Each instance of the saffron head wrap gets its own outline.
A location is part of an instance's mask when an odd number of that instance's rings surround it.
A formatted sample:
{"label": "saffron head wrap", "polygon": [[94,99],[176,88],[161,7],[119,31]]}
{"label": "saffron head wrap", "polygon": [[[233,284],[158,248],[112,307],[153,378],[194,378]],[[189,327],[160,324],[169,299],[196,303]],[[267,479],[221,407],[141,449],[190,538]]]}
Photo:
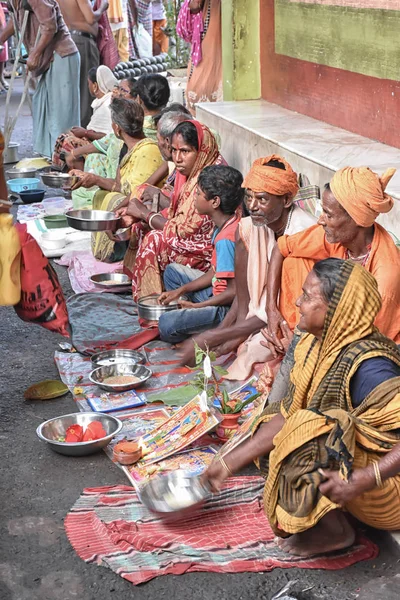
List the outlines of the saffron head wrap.
{"label": "saffron head wrap", "polygon": [[394,201],[385,191],[387,185],[397,169],[391,168],[387,169],[384,174],[380,177],[367,167],[360,167],[356,168],[346,167],[335,173],[330,183],[331,190],[335,198],[357,224],[362,227],[370,227],[374,222],[380,213],[386,213],[390,211],[393,206]]}
{"label": "saffron head wrap", "polygon": [[[248,188],[257,193],[265,192],[279,196],[290,194],[293,198],[297,193],[299,188],[297,179],[297,175],[293,170],[289,163],[279,156],[274,154],[269,156],[258,159],[253,162],[252,166],[243,183],[243,187]],[[285,166],[285,170],[267,165],[271,160],[279,161]]]}

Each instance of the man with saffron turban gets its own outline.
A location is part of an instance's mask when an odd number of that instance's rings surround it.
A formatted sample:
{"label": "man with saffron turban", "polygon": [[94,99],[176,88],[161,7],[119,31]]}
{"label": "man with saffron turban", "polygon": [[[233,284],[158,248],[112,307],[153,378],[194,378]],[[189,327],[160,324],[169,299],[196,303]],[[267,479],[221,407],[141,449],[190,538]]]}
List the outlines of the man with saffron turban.
{"label": "man with saffron turban", "polygon": [[[302,232],[293,236],[287,235],[282,236],[272,254],[267,282],[268,292],[267,304],[268,328],[271,338],[279,351],[284,349],[279,338],[284,330],[281,323],[285,320],[292,324],[298,321],[298,312],[295,306],[296,297],[300,295],[302,283],[316,261],[331,257],[348,259],[361,265],[376,278],[383,305],[375,318],[375,324],[383,334],[398,343],[400,342],[400,252],[388,232],[375,221],[379,214],[390,212],[394,202],[385,192],[386,187],[396,169],[388,169],[381,178],[367,167],[354,168],[346,167],[336,172],[330,183],[325,186],[322,202],[322,213],[317,224]],[[290,314],[283,315],[278,306],[278,296],[280,305],[291,306]]]}
{"label": "man with saffron turban", "polygon": [[[297,176],[290,165],[280,156],[273,155],[255,160],[242,185],[246,188],[245,200],[250,216],[241,220],[236,235],[235,266],[236,298],[226,317],[219,327],[195,337],[197,344],[212,348],[220,354],[238,350],[238,357],[231,366],[227,378],[243,380],[250,374],[255,363],[263,363],[271,358],[271,351],[259,344],[264,338],[261,331],[266,325],[267,277],[269,261],[277,239],[284,234],[293,234],[303,230],[315,222],[314,218],[292,203],[298,191]],[[183,363],[187,364],[193,357],[193,340],[184,343]]]}

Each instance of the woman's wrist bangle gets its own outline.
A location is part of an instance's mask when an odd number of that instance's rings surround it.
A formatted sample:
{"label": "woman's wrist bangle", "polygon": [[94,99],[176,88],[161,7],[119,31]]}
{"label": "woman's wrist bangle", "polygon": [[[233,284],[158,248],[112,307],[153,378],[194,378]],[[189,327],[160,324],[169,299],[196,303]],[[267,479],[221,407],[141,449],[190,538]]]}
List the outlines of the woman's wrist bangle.
{"label": "woman's wrist bangle", "polygon": [[154,211],[150,211],[147,216],[144,220],[148,223],[149,223],[150,219],[157,213]]}
{"label": "woman's wrist bangle", "polygon": [[223,457],[219,456],[218,459],[221,464],[228,474],[229,476],[233,476],[233,473],[226,463]]}
{"label": "woman's wrist bangle", "polygon": [[152,225],[152,221],[155,217],[160,216],[162,216],[158,213],[152,213],[149,217],[147,221],[150,228],[150,229],[154,229]]}
{"label": "woman's wrist bangle", "polygon": [[374,461],[373,464],[374,472],[375,476],[376,486],[380,488],[383,487],[383,483],[381,474],[379,466],[378,461]]}

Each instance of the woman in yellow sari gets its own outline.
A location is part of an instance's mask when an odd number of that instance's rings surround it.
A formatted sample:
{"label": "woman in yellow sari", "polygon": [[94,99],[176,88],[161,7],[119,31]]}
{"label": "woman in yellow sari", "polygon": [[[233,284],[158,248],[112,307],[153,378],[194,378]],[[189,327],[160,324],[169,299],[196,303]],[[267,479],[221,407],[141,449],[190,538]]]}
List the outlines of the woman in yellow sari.
{"label": "woman in yellow sari", "polygon": [[[114,98],[110,106],[113,130],[116,136],[123,141],[124,145],[121,152],[119,168],[115,179],[102,177],[96,174],[73,170],[72,174],[78,174],[80,178],[76,187],[81,186],[88,188],[97,185],[100,189],[93,198],[93,210],[114,211],[130,194],[137,195],[137,188],[146,181],[162,164],[163,160],[157,144],[154,140],[146,138],[143,132],[144,113],[140,105],[135,101],[122,98]],[[113,242],[106,233],[97,233],[92,235],[92,249],[94,257],[104,262],[115,262],[121,260],[124,256],[127,246],[126,242]]]}
{"label": "woman in yellow sari", "polygon": [[280,539],[279,546],[288,553],[306,556],[343,549],[353,544],[355,534],[342,511],[346,511],[368,525],[387,530],[400,528],[400,515],[398,509],[400,498],[400,354],[396,344],[381,334],[373,324],[382,303],[375,278],[360,265],[331,257],[316,264],[303,285],[303,294],[297,301],[301,317],[298,328],[308,333],[302,336],[295,349],[295,363],[291,372],[288,394],[282,401],[268,407],[257,422],[253,437],[221,460],[215,460],[204,476],[216,490],[226,477],[262,456],[261,465],[267,469],[263,504],[271,526]]}

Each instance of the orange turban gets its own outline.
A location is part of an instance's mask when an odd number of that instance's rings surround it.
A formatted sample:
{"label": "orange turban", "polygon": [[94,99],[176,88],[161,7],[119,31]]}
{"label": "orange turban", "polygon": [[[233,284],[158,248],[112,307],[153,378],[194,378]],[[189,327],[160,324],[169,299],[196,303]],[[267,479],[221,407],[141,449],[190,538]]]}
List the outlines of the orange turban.
{"label": "orange turban", "polygon": [[362,227],[371,227],[380,213],[386,213],[390,211],[393,206],[394,201],[390,196],[385,193],[386,186],[397,170],[393,168],[387,169],[381,178],[367,167],[352,168],[346,167],[335,173],[330,183],[331,190],[336,199],[356,223],[358,225]]}
{"label": "orange turban", "polygon": [[[257,193],[265,192],[279,196],[289,194],[293,197],[297,194],[299,188],[297,180],[297,175],[293,170],[289,163],[285,161],[282,157],[274,154],[263,158],[260,158],[254,161],[250,170],[243,182],[243,187],[248,188]],[[285,166],[285,170],[266,165],[273,160],[279,161]]]}

